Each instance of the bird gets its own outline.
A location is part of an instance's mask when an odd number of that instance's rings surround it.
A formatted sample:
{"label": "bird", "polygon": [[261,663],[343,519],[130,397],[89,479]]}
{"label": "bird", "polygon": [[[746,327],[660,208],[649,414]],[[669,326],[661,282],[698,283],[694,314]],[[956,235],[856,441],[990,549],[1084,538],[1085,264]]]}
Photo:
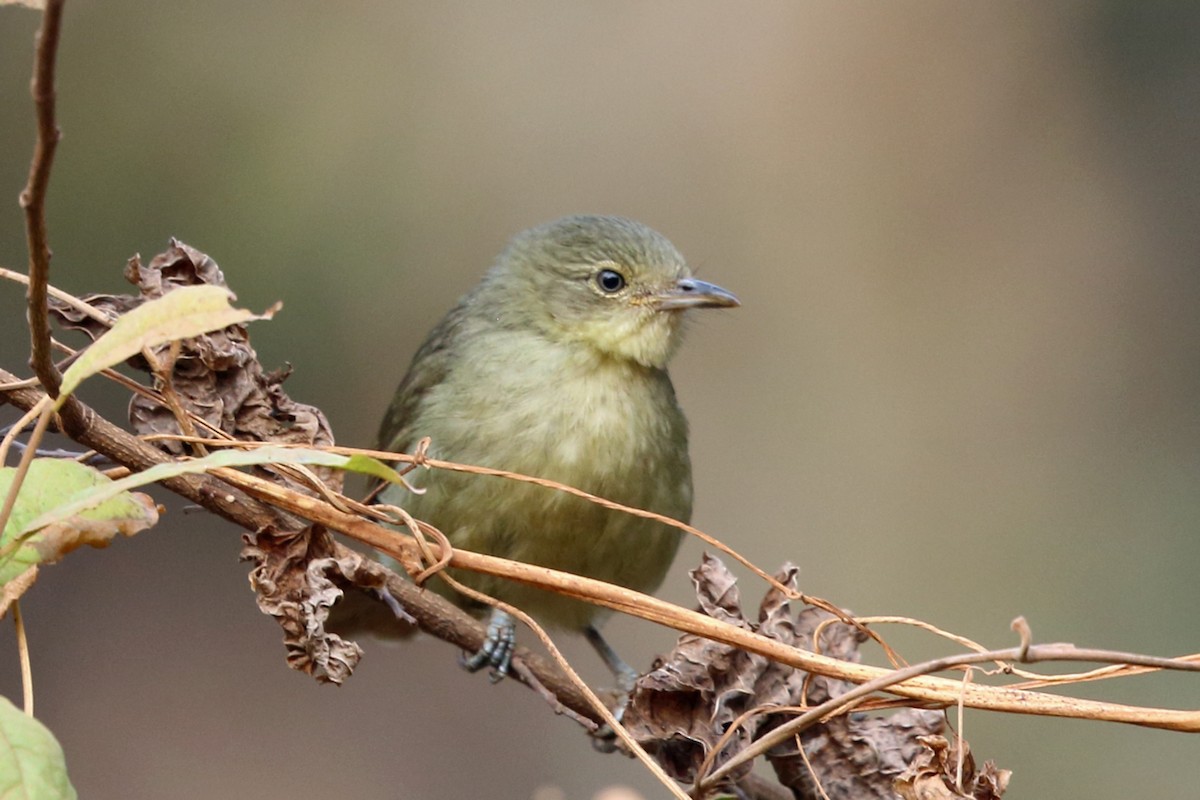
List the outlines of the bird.
{"label": "bird", "polygon": [[[738,307],[738,297],[717,285],[695,278],[682,255],[666,237],[640,222],[617,216],[576,214],[545,223],[515,235],[482,277],[427,335],[407,370],[382,421],[378,435],[379,449],[407,453],[428,436],[427,457],[511,471],[563,483],[616,502],[689,523],[694,502],[687,424],[666,367],[683,338],[685,317],[694,309]],[[550,488],[489,476],[425,468],[409,476],[419,495],[390,484],[379,497],[443,531],[452,546],[577,574],[649,593],[660,586],[680,544],[680,531],[661,522],[629,515]],[[599,632],[609,610],[497,577],[451,569],[451,576],[474,589],[526,611],[541,623],[583,634],[627,692],[639,674],[621,659]],[[462,661],[472,672],[488,666],[495,681],[509,673],[516,637],[512,616],[492,609],[483,646]],[[433,588],[480,617],[488,610],[433,577]]]}

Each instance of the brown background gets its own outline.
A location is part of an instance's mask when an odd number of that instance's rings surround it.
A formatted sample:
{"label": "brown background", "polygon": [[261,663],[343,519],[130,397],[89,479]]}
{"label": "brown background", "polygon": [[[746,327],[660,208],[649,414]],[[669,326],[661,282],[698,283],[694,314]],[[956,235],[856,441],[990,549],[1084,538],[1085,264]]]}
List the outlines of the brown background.
{"label": "brown background", "polygon": [[[801,564],[803,588],[863,613],[910,614],[998,647],[1013,643],[1008,621],[1025,614],[1037,638],[1167,655],[1200,650],[1195,569],[1200,560],[1200,244],[1197,142],[1200,14],[1168,3],[391,3],[79,3],[69,5],[60,63],[62,144],[50,197],[55,283],[75,292],[122,290],[121,266],[132,252],[157,253],[172,234],[216,257],[248,307],[284,301],[283,313],[252,331],[265,364],[293,363],[292,396],[325,408],[342,443],[364,445],[420,337],[483,269],[513,231],[566,212],[595,211],[634,215],[668,234],[705,276],[739,293],[745,307],[698,320],[672,372],[693,426],[698,524],[770,569],[789,558]],[[174,506],[159,529],[47,570],[27,602],[40,715],[63,741],[82,798],[338,797],[585,799],[616,783],[660,796],[635,762],[594,754],[578,730],[524,691],[460,673],[450,648],[428,640],[400,648],[371,647],[359,674],[340,691],[286,670],[277,628],[253,607],[235,529]],[[1200,739],[1138,728],[969,713],[965,732],[979,754],[1015,771],[1012,797],[1192,797]],[[0,264],[24,264],[19,192],[33,135],[26,85],[35,13],[4,7],[0,20]],[[1197,678],[1171,675],[1086,687],[1089,695],[1131,702],[1200,708]],[[21,289],[0,286],[2,364],[24,364]],[[611,637],[641,665],[672,642],[669,631],[617,620]],[[686,572],[701,550],[689,543],[661,594],[687,603]],[[925,636],[890,633],[912,660],[954,650]],[[2,691],[19,694],[11,633],[3,633]],[[122,401],[106,386],[86,386],[85,398],[116,414]],[[567,649],[596,678],[595,659],[576,643]]]}

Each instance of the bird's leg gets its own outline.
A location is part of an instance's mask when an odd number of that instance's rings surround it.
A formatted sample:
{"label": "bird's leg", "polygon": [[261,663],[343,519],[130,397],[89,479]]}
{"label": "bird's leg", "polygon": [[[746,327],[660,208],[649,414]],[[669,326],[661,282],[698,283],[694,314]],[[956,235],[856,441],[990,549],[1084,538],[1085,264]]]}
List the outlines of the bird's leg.
{"label": "bird's leg", "polygon": [[493,609],[487,624],[485,639],[479,650],[468,658],[464,658],[461,663],[467,670],[474,672],[484,667],[491,667],[491,681],[497,682],[507,676],[510,669],[516,639],[515,622],[511,615],[499,609]]}
{"label": "bird's leg", "polygon": [[[583,631],[587,640],[613,674],[617,683],[617,687],[623,696],[619,698],[617,707],[613,711],[615,718],[620,722],[627,707],[639,673],[623,660],[608,643],[595,626],[589,625]],[[592,734],[593,747],[602,752],[615,752],[618,747],[616,734],[608,724],[604,725]]]}
{"label": "bird's leg", "polygon": [[585,637],[613,674],[617,682],[617,688],[627,695],[631,693],[640,674],[623,660],[607,642],[596,627],[589,625],[584,629]]}

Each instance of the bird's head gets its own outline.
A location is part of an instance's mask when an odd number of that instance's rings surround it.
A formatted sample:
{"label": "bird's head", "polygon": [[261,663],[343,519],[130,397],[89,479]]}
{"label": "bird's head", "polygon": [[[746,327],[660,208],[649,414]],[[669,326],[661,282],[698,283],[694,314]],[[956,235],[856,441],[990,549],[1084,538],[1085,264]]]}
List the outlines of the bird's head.
{"label": "bird's head", "polygon": [[486,291],[502,297],[503,325],[532,326],[550,339],[589,346],[602,354],[660,368],[665,366],[681,339],[683,314],[693,308],[738,306],[737,297],[718,286],[694,278],[682,256],[665,237],[639,222],[615,216],[568,216],[517,234],[485,279]]}

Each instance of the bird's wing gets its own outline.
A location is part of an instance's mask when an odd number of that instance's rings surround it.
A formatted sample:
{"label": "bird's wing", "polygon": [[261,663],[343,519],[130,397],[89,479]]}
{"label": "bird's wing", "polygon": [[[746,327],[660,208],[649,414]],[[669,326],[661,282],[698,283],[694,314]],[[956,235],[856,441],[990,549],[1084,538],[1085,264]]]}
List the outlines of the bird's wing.
{"label": "bird's wing", "polygon": [[414,444],[415,426],[423,402],[429,390],[443,382],[448,377],[453,353],[461,336],[466,314],[465,304],[460,303],[430,332],[417,352],[382,421],[377,438],[377,446],[381,449],[396,452],[409,450]]}

